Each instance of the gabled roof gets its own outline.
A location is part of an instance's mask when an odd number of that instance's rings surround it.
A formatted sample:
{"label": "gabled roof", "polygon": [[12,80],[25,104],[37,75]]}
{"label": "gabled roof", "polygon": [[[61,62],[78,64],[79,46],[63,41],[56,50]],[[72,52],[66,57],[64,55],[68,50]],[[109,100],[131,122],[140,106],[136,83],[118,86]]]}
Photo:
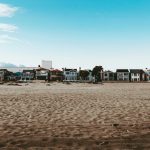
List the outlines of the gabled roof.
{"label": "gabled roof", "polygon": [[130,73],[146,73],[141,69],[130,69]]}
{"label": "gabled roof", "polygon": [[14,73],[9,71],[6,69],[0,69],[1,72],[2,70],[5,74],[10,75]]}
{"label": "gabled roof", "polygon": [[40,67],[35,70],[37,71],[45,70],[49,71],[50,70]]}
{"label": "gabled roof", "polygon": [[116,72],[129,72],[129,70],[127,69],[117,69]]}
{"label": "gabled roof", "polygon": [[115,73],[109,70],[107,70],[103,72],[106,73]]}

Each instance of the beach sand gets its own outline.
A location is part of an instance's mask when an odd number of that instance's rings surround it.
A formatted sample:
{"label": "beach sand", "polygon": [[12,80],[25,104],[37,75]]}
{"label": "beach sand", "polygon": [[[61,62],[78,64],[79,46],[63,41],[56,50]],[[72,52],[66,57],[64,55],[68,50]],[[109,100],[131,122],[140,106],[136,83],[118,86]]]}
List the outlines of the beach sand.
{"label": "beach sand", "polygon": [[122,149],[126,150],[131,149],[150,149],[150,83],[106,83],[103,85],[99,84],[77,83],[72,83],[69,85],[61,83],[54,83],[46,84],[48,83],[34,82],[36,83],[20,84],[23,86],[9,85],[5,84],[0,86],[0,149],[40,149],[38,150],[47,149],[61,149],[70,150],[75,149],[75,150],[111,149],[118,150]]}

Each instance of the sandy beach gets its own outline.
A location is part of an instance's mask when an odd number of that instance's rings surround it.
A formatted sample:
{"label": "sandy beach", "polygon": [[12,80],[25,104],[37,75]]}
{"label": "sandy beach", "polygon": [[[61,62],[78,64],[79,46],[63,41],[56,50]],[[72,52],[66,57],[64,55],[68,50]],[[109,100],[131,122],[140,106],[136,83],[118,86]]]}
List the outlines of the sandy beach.
{"label": "sandy beach", "polygon": [[88,149],[140,149],[150,149],[150,83],[106,83],[103,85],[99,84],[77,83],[66,84],[60,83],[48,83],[34,82],[36,83],[19,84],[23,86],[6,85],[8,84],[0,85],[0,149],[36,149],[81,149],[81,150]]}

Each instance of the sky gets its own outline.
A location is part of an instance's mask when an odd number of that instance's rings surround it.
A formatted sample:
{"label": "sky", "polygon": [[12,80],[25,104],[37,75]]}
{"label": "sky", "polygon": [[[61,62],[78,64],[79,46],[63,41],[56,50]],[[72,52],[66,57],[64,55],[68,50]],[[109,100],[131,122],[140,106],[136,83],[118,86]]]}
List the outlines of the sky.
{"label": "sky", "polygon": [[79,68],[90,69],[97,65],[102,65],[107,70],[113,70],[119,68],[150,68],[150,0],[0,0],[0,62],[11,63],[18,65],[22,64],[26,66],[36,66],[40,64],[42,60],[53,60],[53,68],[61,68],[65,67],[72,68]]}

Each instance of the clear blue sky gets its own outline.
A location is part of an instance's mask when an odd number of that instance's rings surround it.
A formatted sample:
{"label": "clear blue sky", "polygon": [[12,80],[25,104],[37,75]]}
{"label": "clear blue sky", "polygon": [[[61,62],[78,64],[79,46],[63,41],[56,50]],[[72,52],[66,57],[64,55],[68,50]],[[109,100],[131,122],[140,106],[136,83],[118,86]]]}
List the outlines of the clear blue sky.
{"label": "clear blue sky", "polygon": [[[57,68],[68,67],[74,67],[91,68],[97,65],[103,65],[105,69],[126,68],[143,68],[150,67],[150,0],[0,0],[0,4],[4,4],[0,7],[0,62],[8,62],[16,64],[23,64],[27,66],[36,66],[40,63],[42,59],[47,60],[53,60],[53,67]],[[6,5],[12,9],[3,13],[1,12],[3,5]],[[5,13],[10,13],[5,15]]]}

